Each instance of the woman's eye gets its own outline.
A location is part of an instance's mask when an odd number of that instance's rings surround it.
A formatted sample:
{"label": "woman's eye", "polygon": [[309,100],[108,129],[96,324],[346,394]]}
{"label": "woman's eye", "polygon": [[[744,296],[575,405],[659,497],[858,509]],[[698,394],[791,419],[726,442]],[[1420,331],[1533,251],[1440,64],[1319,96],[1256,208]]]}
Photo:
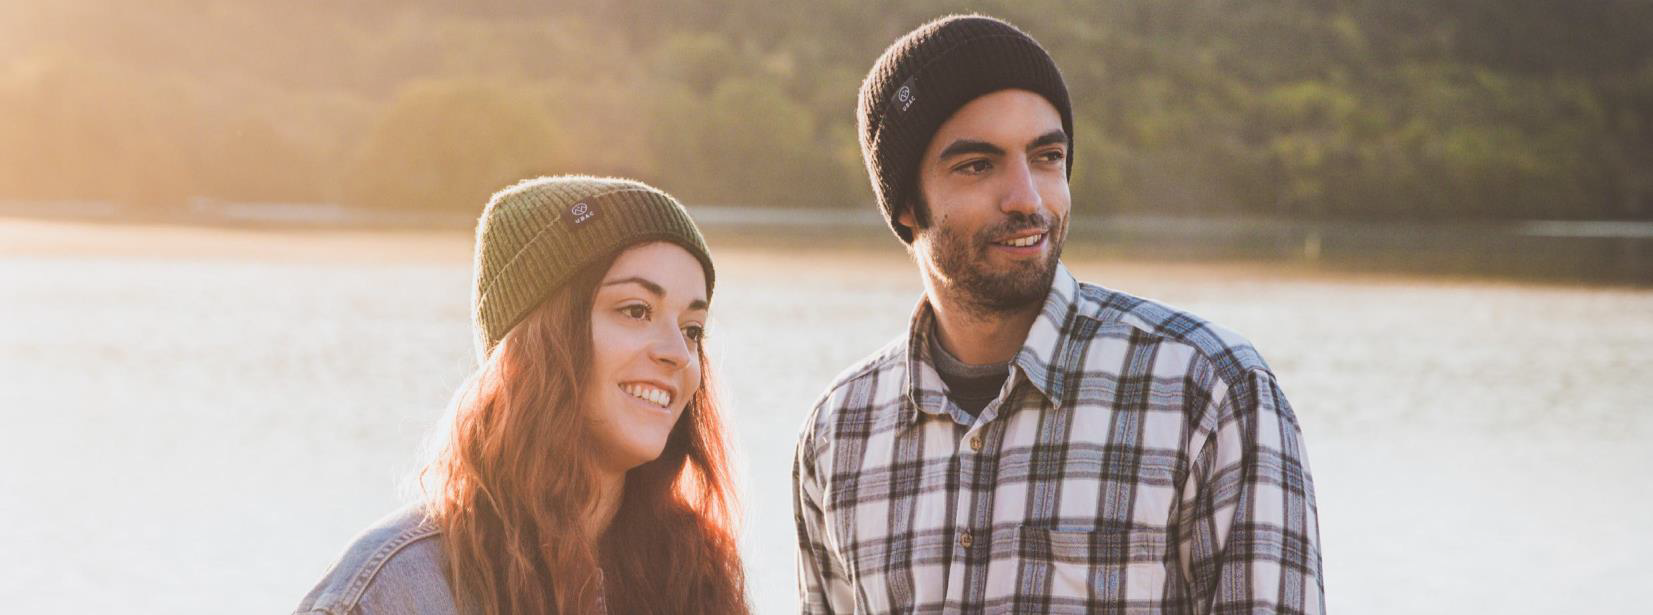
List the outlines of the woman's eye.
{"label": "woman's eye", "polygon": [[627,317],[637,320],[647,320],[650,315],[650,310],[647,305],[639,304],[633,304],[622,307],[618,310]]}
{"label": "woman's eye", "polygon": [[706,334],[704,328],[698,325],[691,325],[683,329],[685,338],[697,343],[702,342],[704,339]]}

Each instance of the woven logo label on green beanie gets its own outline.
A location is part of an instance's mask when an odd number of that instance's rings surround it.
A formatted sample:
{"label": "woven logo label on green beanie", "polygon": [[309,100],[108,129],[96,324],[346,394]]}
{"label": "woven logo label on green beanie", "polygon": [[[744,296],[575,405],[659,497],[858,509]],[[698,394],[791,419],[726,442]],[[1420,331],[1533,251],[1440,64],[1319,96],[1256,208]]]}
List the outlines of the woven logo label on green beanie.
{"label": "woven logo label on green beanie", "polygon": [[595,208],[587,202],[583,201],[572,206],[569,211],[572,222],[575,226],[579,226],[592,219],[596,216],[597,212]]}

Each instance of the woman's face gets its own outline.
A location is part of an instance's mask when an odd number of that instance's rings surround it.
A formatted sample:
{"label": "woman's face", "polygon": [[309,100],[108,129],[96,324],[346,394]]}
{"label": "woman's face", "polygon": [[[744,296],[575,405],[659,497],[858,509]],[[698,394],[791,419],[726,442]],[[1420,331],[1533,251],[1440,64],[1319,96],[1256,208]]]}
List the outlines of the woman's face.
{"label": "woman's face", "polygon": [[603,467],[620,473],[659,457],[672,429],[699,386],[701,374],[699,344],[709,311],[704,272],[699,261],[684,248],[670,242],[654,242],[631,247],[618,256],[596,288],[591,316],[592,356],[590,391],[586,398]]}

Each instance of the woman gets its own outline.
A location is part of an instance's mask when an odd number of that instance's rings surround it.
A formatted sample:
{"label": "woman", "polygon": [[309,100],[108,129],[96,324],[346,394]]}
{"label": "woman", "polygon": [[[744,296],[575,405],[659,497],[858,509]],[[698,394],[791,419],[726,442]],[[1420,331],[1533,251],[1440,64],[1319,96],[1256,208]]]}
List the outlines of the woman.
{"label": "woman", "polygon": [[713,266],[702,237],[682,206],[663,192],[635,181],[567,176],[525,181],[493,195],[478,224],[472,306],[481,366],[456,397],[442,449],[424,472],[426,498],[421,505],[391,516],[361,535],[297,609],[300,614],[459,613],[483,615],[573,613],[746,613],[744,582],[731,525],[730,495],[722,428],[701,344],[713,285]]}

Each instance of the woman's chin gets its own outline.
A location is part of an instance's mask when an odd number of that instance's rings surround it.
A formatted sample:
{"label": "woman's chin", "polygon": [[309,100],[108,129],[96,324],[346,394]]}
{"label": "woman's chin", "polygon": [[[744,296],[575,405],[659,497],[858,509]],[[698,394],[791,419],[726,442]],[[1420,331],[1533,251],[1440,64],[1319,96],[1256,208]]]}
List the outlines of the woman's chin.
{"label": "woman's chin", "polygon": [[663,438],[657,445],[650,446],[639,443],[628,446],[622,451],[617,451],[609,456],[608,467],[623,473],[640,467],[659,458],[664,450],[665,442]]}

